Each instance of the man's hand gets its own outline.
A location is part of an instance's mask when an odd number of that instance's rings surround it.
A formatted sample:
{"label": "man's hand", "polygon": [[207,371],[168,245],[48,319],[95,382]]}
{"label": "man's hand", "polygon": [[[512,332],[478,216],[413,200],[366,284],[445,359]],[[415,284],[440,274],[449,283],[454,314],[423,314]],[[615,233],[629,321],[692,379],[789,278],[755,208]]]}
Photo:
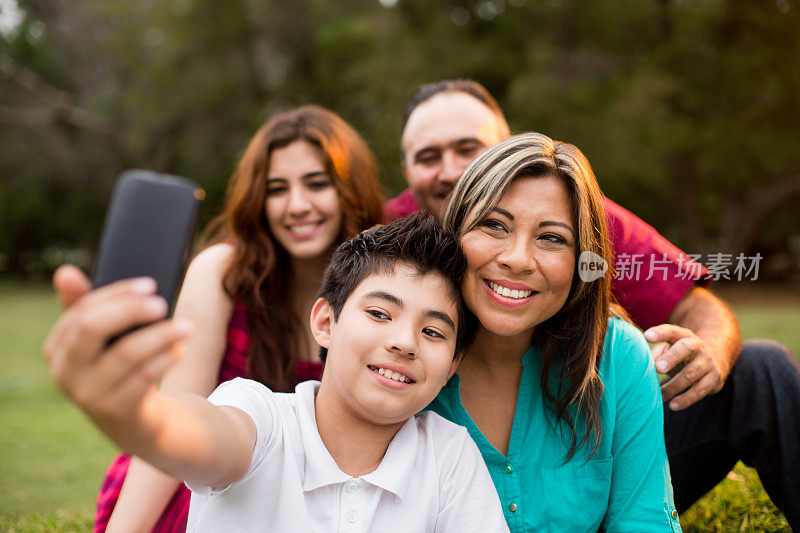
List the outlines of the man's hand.
{"label": "man's hand", "polygon": [[661,385],[662,397],[665,403],[670,401],[669,408],[675,411],[685,409],[706,396],[720,391],[731,370],[730,355],[715,350],[692,331],[686,328],[669,324],[663,324],[649,329],[644,333],[647,340],[656,344],[651,351],[658,373],[670,374],[670,379]]}
{"label": "man's hand", "polygon": [[137,412],[147,392],[175,360],[171,347],[191,333],[191,324],[179,321],[161,321],[123,336],[110,344],[110,340],[134,327],[163,319],[167,312],[166,302],[155,294],[156,284],[152,279],[142,278],[122,281],[96,290],[89,290],[90,284],[80,271],[72,267],[61,267],[54,276],[54,285],[63,306],[67,309],[53,327],[43,347],[53,379],[66,394],[105,430],[113,430],[113,426]]}
{"label": "man's hand", "polygon": [[[677,304],[667,319],[668,323],[649,328],[644,334],[648,341],[661,344],[655,346],[652,353],[658,372],[669,373],[672,377],[661,386],[664,403],[670,401],[669,406],[674,411],[685,409],[709,394],[719,392],[736,362],[741,346],[741,340],[738,323],[728,307],[708,290],[700,287],[692,287]],[[685,390],[683,394],[675,396]]]}

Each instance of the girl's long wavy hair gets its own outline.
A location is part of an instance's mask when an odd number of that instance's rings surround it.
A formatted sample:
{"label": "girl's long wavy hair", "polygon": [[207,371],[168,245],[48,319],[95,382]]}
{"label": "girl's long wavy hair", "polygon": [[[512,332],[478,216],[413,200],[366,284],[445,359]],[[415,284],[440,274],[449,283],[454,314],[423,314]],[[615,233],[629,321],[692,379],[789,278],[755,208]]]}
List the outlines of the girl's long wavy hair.
{"label": "girl's long wavy hair", "polygon": [[[486,151],[469,165],[457,182],[443,217],[443,226],[461,236],[476,227],[498,204],[514,179],[521,176],[549,176],[562,180],[571,195],[573,222],[577,228],[576,267],[567,299],[563,307],[552,317],[535,327],[533,343],[540,347],[542,355],[541,385],[546,402],[556,417],[556,422],[566,424],[571,434],[571,443],[565,460],[570,460],[579,446],[591,447],[590,457],[596,452],[602,433],[599,409],[603,386],[599,376],[599,369],[612,301],[611,292],[612,271],[595,281],[583,282],[578,275],[579,257],[582,252],[591,252],[604,259],[607,265],[613,265],[612,255],[601,191],[590,165],[578,148],[537,133],[527,133],[511,137]],[[580,423],[570,411],[571,405],[575,407]]]}
{"label": "girl's long wavy hair", "polygon": [[301,139],[317,148],[340,199],[343,212],[342,230],[335,245],[382,221],[382,197],[380,193],[377,166],[373,155],[359,134],[336,114],[317,106],[304,106],[274,116],[261,126],[243,153],[229,183],[223,212],[210,223],[205,232],[208,242],[230,242],[234,248],[233,260],[223,276],[223,287],[229,297],[246,310],[250,340],[246,370],[249,377],[259,381],[275,391],[291,391],[297,362],[303,353],[310,353],[300,319],[293,310],[291,289],[294,280],[289,254],[275,240],[269,229],[266,217],[267,180],[272,152]]}

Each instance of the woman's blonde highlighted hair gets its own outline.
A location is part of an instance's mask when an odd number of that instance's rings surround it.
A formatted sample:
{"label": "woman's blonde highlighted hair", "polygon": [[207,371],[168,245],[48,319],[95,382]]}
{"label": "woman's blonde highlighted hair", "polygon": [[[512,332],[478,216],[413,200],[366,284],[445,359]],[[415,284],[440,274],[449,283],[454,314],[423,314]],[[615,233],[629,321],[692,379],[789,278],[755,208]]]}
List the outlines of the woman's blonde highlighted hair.
{"label": "woman's blonde highlighted hair", "polygon": [[580,253],[588,251],[603,258],[607,265],[614,265],[603,204],[603,196],[589,162],[577,147],[537,133],[526,133],[513,136],[487,150],[470,164],[456,183],[443,217],[443,227],[459,235],[469,232],[487,217],[498,204],[515,178],[523,176],[538,177],[552,177],[562,180],[569,192],[572,205],[572,218],[577,232],[576,266],[569,294],[564,306],[552,317],[535,327],[533,342],[542,350],[542,365],[541,382],[544,395],[557,420],[568,425],[571,433],[571,445],[566,459],[570,459],[579,445],[591,446],[594,455],[602,433],[599,408],[603,387],[599,377],[599,369],[612,301],[611,292],[612,269],[601,278],[588,282],[583,281],[578,274]]}

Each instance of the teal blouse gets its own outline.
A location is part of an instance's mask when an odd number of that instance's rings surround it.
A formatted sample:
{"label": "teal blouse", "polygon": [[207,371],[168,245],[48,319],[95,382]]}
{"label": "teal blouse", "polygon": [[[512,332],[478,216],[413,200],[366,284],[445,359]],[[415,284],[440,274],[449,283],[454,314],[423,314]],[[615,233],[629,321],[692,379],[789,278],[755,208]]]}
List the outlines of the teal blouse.
{"label": "teal blouse", "polygon": [[540,382],[541,354],[534,345],[522,357],[523,368],[507,456],[502,455],[487,440],[461,404],[459,375],[455,374],[428,408],[466,428],[482,453],[499,496],[511,532],[550,531],[599,531],[681,531],[674,504],[664,440],[662,401],[657,377],[646,340],[635,327],[617,318],[611,318],[606,336],[599,372],[604,388],[600,406],[602,437],[596,453],[590,460],[585,446],[578,449],[569,462],[564,463],[569,448],[570,434],[565,425],[561,432],[554,425],[554,417],[545,405]]}

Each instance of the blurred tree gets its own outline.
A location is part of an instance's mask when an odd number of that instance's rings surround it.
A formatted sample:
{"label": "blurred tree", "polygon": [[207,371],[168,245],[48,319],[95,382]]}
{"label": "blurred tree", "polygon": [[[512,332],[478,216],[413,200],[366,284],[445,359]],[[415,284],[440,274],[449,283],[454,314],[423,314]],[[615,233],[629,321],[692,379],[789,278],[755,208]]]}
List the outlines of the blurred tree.
{"label": "blurred tree", "polygon": [[786,204],[800,192],[800,153],[797,149],[800,112],[800,7],[795,0],[758,1],[586,0],[311,0],[287,3],[275,0],[140,0],[18,0],[23,17],[15,26],[0,31],[0,268],[23,273],[47,246],[90,247],[96,240],[112,180],[123,167],[142,167],[189,176],[209,191],[200,217],[205,220],[219,209],[227,179],[248,138],[270,113],[300,104],[317,102],[338,112],[364,135],[382,165],[388,194],[403,188],[398,152],[400,119],[406,99],[420,83],[451,77],[472,77],[484,83],[501,102],[515,131],[534,130],[575,143],[587,154],[607,194],[650,222],[689,251],[785,249],[787,236],[797,232],[798,216]]}
{"label": "blurred tree", "polygon": [[672,143],[673,160],[685,167],[676,171],[678,182],[693,193],[685,204],[701,212],[692,217],[705,222],[705,235],[714,235],[721,250],[734,252],[748,251],[757,239],[765,221],[777,208],[800,196],[800,152],[797,147],[800,118],[800,64],[796,59],[800,53],[800,6],[787,0],[764,2],[750,0],[739,2],[713,2],[698,10],[677,2],[672,11],[674,29],[664,50],[661,64],[677,83],[671,101],[671,113],[683,136]]}

